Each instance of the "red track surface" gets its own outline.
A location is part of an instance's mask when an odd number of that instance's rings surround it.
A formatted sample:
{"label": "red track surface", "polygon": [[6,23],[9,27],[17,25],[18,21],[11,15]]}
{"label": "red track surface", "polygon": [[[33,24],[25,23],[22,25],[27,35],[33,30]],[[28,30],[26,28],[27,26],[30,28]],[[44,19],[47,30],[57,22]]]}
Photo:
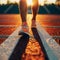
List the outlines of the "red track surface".
{"label": "red track surface", "polygon": [[[39,46],[38,42],[34,40],[30,40],[29,44],[28,44],[25,52],[23,55],[23,60],[45,60],[43,51],[41,50],[41,47]],[[39,22],[42,26],[60,26],[60,16],[59,15],[37,15],[37,21],[39,21]],[[14,15],[13,13],[12,15],[0,15],[0,25],[4,25],[5,26],[5,25],[12,25],[13,26],[13,25],[17,25],[18,26],[21,25],[21,17],[17,14]],[[4,27],[0,27],[0,35],[10,35],[17,27],[14,27],[12,28],[12,27],[10,27],[8,28],[8,27],[6,27],[4,28]],[[60,36],[60,28],[43,28],[46,29],[47,32],[49,33],[51,36],[54,36],[57,35],[57,36]],[[29,15],[27,16],[27,20],[30,26],[31,25],[31,21],[30,22],[32,15]],[[0,43],[1,43],[5,40],[4,38],[0,38]],[[35,55],[32,54],[33,52],[37,54]],[[59,21],[59,22],[56,23],[55,21]],[[54,22],[51,22],[51,21],[54,21]],[[29,50],[32,49],[32,51]],[[28,54],[29,52],[30,54]],[[25,56],[24,54],[26,54]],[[35,48],[37,48],[35,49]],[[32,52],[32,51],[34,51]],[[29,20],[28,20],[29,19]],[[51,20],[51,21],[50,20]]]}

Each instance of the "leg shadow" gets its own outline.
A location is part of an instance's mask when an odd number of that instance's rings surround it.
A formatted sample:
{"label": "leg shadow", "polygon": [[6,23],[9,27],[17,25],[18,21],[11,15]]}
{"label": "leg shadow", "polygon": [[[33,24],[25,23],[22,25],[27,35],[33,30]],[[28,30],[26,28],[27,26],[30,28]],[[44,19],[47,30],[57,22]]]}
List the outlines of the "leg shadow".
{"label": "leg shadow", "polygon": [[22,60],[22,55],[25,51],[27,44],[29,40],[29,35],[28,35],[24,33],[23,34],[21,38],[20,38],[18,42],[11,55],[9,58],[9,60]]}
{"label": "leg shadow", "polygon": [[45,56],[45,60],[49,60],[49,59],[46,52],[41,40],[41,39],[36,28],[32,28],[32,32],[34,36],[34,37],[38,42],[41,47],[42,50]]}

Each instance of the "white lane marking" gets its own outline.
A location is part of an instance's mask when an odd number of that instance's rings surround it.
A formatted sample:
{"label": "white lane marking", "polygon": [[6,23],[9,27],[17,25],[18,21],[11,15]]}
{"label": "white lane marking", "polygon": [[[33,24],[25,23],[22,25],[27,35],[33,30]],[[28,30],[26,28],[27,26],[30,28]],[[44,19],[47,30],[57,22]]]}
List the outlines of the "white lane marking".
{"label": "white lane marking", "polygon": [[0,25],[0,28],[15,28],[19,25]]}
{"label": "white lane marking", "polygon": [[[0,60],[8,60],[8,59],[12,52],[18,41],[20,37],[18,38],[16,38],[12,39],[11,36],[18,36],[18,33],[21,29],[21,27],[19,27],[6,39],[0,46]],[[4,58],[3,59],[3,57],[4,57]]]}
{"label": "white lane marking", "polygon": [[[49,56],[50,57],[50,60],[53,60],[54,59],[54,60],[57,60],[57,58],[60,59],[60,47],[59,44],[41,26],[39,23],[37,23],[37,29],[38,29],[38,32],[42,41],[43,44],[48,54],[48,55],[51,55]],[[50,51],[50,50],[52,50]],[[53,55],[55,55],[53,56]],[[50,49],[49,48],[50,48]],[[52,52],[52,53],[51,53]],[[54,56],[55,56],[55,57]],[[56,58],[56,59],[55,58]]]}

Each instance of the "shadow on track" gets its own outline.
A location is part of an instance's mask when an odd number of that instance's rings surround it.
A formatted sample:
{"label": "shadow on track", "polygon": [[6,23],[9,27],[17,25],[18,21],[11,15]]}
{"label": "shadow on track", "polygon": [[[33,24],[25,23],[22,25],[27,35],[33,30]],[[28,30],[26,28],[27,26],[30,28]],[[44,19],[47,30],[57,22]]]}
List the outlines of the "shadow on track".
{"label": "shadow on track", "polygon": [[9,58],[9,60],[22,60],[22,55],[25,51],[27,44],[29,40],[29,35],[28,35],[24,33],[23,33],[21,38],[20,38],[18,42],[11,55]]}
{"label": "shadow on track", "polygon": [[[24,33],[23,33],[21,38],[20,38],[18,42],[11,55],[8,60],[22,60],[22,55],[25,51],[27,44],[29,41],[29,35],[28,35]],[[34,37],[38,42],[41,47],[42,50],[45,56],[45,60],[49,60],[46,52],[41,40],[37,30],[36,28],[32,28],[32,32],[34,36]]]}
{"label": "shadow on track", "polygon": [[49,60],[49,59],[46,52],[41,40],[41,39],[36,28],[32,28],[32,32],[34,36],[34,37],[38,42],[41,47],[42,50],[45,56],[45,60]]}

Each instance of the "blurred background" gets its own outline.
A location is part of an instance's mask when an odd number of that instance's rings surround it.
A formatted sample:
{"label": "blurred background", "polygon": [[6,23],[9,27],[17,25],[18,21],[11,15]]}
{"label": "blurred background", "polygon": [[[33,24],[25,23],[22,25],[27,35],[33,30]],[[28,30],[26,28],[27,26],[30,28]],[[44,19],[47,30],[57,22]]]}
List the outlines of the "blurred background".
{"label": "blurred background", "polygon": [[[39,12],[37,13],[42,14],[60,14],[60,0],[38,0],[39,2]],[[0,0],[0,14],[19,14],[19,0]],[[27,0],[28,9],[28,13],[31,13],[31,7],[30,7],[32,3],[32,0]]]}

